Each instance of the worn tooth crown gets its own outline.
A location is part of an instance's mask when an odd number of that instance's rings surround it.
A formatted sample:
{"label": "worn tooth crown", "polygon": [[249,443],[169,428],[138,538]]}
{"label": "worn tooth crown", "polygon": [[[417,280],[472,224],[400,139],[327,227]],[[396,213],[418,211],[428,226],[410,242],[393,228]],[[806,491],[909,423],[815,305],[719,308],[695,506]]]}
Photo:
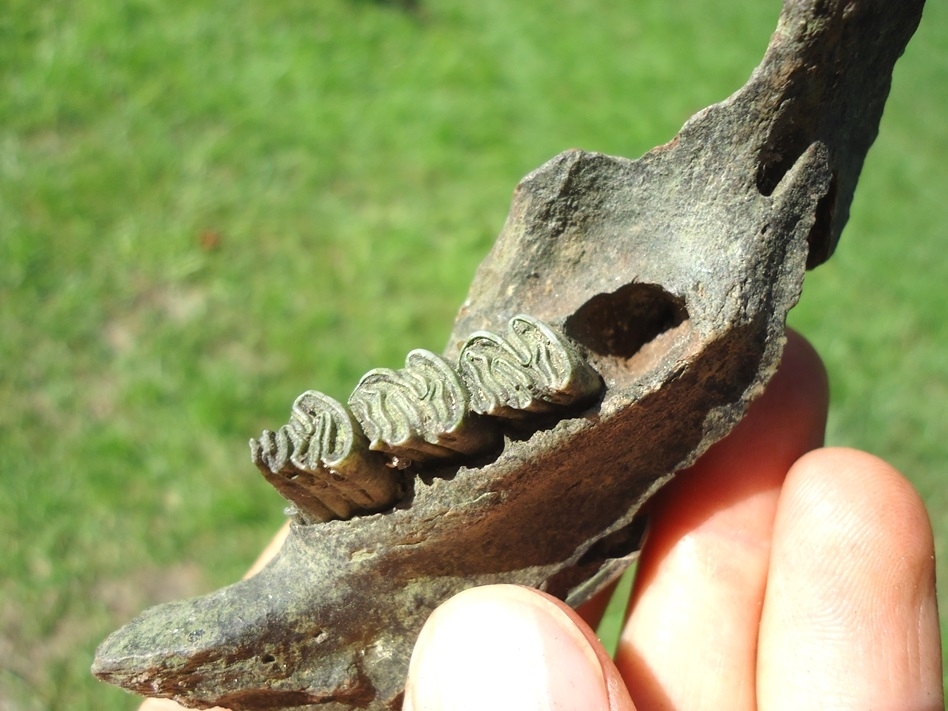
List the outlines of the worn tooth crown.
{"label": "worn tooth crown", "polygon": [[440,356],[425,350],[411,350],[402,369],[374,369],[361,378],[346,406],[320,392],[306,391],[293,404],[290,422],[275,432],[264,431],[259,439],[250,441],[252,459],[270,483],[296,507],[299,518],[306,523],[351,517],[363,512],[378,511],[394,503],[402,493],[403,479],[391,464],[400,469],[410,462],[424,463],[483,452],[499,444],[499,430],[493,418],[522,419],[532,413],[556,412],[589,399],[601,390],[601,379],[568,340],[531,316],[519,315],[510,320],[506,336],[485,332],[474,333],[462,348],[457,369]]}
{"label": "worn tooth crown", "polygon": [[599,376],[581,357],[574,347],[542,322],[525,315],[519,315],[510,320],[506,336],[485,332],[476,332],[468,339],[459,356],[459,370],[471,393],[471,403],[473,411],[497,417],[520,419],[527,413],[545,413],[571,405],[597,394],[602,386]]}
{"label": "worn tooth crown", "polygon": [[308,522],[350,517],[361,511],[369,511],[385,507],[400,495],[401,483],[380,458],[368,452],[368,442],[347,408],[337,401],[319,392],[307,391],[298,397],[293,406],[290,422],[276,432],[264,431],[260,439],[250,441],[252,458],[267,480],[286,498],[295,504],[301,518]]}
{"label": "worn tooth crown", "polygon": [[372,370],[362,378],[349,399],[349,404],[370,442],[371,449],[420,462],[482,451],[489,446],[493,431],[475,420],[469,408],[469,394],[457,374],[447,361],[434,353],[418,349],[407,355],[405,368],[399,370],[381,369]]}
{"label": "worn tooth crown", "polygon": [[[297,398],[293,407],[293,421],[301,432],[308,432],[312,427],[313,434],[309,436],[307,455],[298,462],[308,464],[312,473],[327,472],[338,488],[343,490],[349,499],[368,509],[384,506],[401,491],[395,477],[382,460],[368,451],[368,442],[350,410],[336,400],[316,391],[307,391]],[[294,452],[291,462],[297,463]]]}

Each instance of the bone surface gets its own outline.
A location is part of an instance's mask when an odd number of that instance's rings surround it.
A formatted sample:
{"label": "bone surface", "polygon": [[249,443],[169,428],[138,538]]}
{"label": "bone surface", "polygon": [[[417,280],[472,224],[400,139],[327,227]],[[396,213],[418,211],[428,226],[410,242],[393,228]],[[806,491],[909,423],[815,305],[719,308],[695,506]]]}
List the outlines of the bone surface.
{"label": "bone surface", "polygon": [[[263,437],[254,452],[264,474],[313,469],[312,521],[296,521],[278,556],[256,576],[200,598],[152,607],[101,643],[93,669],[98,677],[144,695],[172,698],[196,708],[400,709],[411,646],[434,607],[462,589],[493,582],[527,584],[578,605],[609,582],[636,553],[642,522],[636,513],[652,494],[732,429],[775,371],[784,345],[786,316],[799,297],[806,268],[825,262],[837,247],[867,150],[875,138],[896,61],[920,21],[923,0],[787,0],[761,66],[735,95],[694,115],[671,141],[634,160],[577,151],[564,152],[526,177],[516,189],[507,223],[473,281],[442,357],[449,363],[476,361],[479,353],[502,352],[510,319],[524,313],[582,356],[569,365],[581,391],[587,364],[597,375],[598,391],[570,409],[547,411],[538,383],[533,410],[541,419],[510,417],[500,399],[480,388],[476,372],[461,376],[476,409],[502,414],[498,444],[477,455],[435,440],[459,456],[441,457],[427,449],[428,437],[417,430],[385,446],[419,453],[426,468],[391,469],[384,462],[366,480],[397,482],[399,491],[383,511],[362,512],[357,491],[320,489],[336,460],[297,447],[297,440],[314,443],[308,425]],[[506,337],[514,353],[527,352]]]}

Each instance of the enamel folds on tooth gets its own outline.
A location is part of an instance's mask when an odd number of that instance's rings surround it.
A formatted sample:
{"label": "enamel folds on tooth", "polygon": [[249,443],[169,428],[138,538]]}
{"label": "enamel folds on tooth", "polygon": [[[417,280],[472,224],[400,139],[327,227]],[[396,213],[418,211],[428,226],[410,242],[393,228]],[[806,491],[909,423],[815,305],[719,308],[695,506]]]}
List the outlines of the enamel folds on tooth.
{"label": "enamel folds on tooth", "polygon": [[603,386],[599,375],[585,361],[574,344],[543,323],[525,314],[512,318],[504,335],[480,331],[471,335],[462,348],[456,368],[440,356],[425,350],[410,351],[403,369],[375,369],[363,376],[348,400],[348,406],[316,391],[306,391],[294,402],[290,421],[275,432],[267,430],[250,442],[252,459],[268,481],[294,506],[300,521],[307,523],[349,518],[357,514],[382,510],[395,502],[402,494],[406,467],[474,455],[498,446],[501,434],[500,422],[565,411],[594,397]]}

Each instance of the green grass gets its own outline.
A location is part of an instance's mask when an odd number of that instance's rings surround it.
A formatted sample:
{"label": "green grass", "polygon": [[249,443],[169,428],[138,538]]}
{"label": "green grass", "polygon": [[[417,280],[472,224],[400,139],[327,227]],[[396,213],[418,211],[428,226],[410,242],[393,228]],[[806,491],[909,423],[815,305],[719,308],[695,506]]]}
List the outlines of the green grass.
{"label": "green grass", "polygon": [[[88,677],[92,651],[102,636],[148,604],[209,590],[237,577],[281,520],[282,502],[248,463],[247,437],[284,419],[297,392],[312,386],[342,398],[369,367],[397,366],[412,347],[440,349],[477,264],[503,224],[511,190],[520,177],[563,149],[575,146],[633,157],[669,139],[693,112],[737,90],[755,66],[775,24],[779,3],[638,0],[623,7],[604,1],[421,0],[417,10],[370,0],[193,1],[6,0],[0,15],[0,558],[0,709],[131,709],[136,701]],[[879,139],[870,155],[839,253],[811,276],[792,320],[823,352],[834,384],[830,442],[869,449],[902,467],[926,498],[937,532],[940,561],[948,560],[948,496],[943,470],[948,457],[948,326],[944,317],[948,175],[948,8],[934,1],[898,70]]]}

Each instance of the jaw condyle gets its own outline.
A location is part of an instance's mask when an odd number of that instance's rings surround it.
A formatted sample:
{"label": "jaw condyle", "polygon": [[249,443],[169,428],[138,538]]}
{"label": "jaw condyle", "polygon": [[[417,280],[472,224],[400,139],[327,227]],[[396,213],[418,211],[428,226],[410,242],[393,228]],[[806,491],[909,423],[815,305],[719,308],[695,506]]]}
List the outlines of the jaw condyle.
{"label": "jaw condyle", "polygon": [[577,151],[563,153],[531,173],[517,186],[508,220],[493,249],[479,268],[443,354],[412,350],[403,369],[370,371],[343,403],[308,390],[292,406],[288,422],[251,441],[252,458],[265,477],[290,501],[295,523],[279,555],[260,574],[206,596],[153,607],[102,642],[92,671],[105,680],[144,695],[173,698],[188,706],[240,708],[398,709],[414,638],[433,607],[464,588],[494,582],[529,584],[578,605],[615,577],[638,550],[643,524],[638,512],[650,495],[732,429],[776,369],[783,348],[786,314],[799,297],[805,271],[829,258],[839,240],[866,153],[876,135],[895,63],[919,22],[923,0],[787,0],[767,53],[747,84],[731,97],[694,115],[673,140],[634,160]]}

